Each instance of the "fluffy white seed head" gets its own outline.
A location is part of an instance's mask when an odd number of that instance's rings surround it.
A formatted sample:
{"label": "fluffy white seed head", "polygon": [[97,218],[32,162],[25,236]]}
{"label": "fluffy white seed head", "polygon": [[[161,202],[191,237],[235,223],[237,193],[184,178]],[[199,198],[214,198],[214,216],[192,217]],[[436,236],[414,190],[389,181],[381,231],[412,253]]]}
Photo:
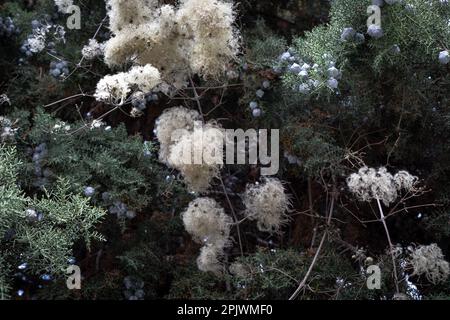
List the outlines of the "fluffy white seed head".
{"label": "fluffy white seed head", "polygon": [[200,0],[182,0],[180,7],[177,13],[177,20],[182,31],[188,32],[193,38],[189,45],[189,57],[190,67],[193,73],[201,74],[206,77],[212,77],[217,75],[226,71],[226,66],[229,61],[235,58],[238,52],[238,39],[233,24],[235,20],[235,16],[232,4],[222,1]]}
{"label": "fluffy white seed head", "polygon": [[211,184],[213,179],[218,176],[223,163],[223,155],[224,137],[223,133],[219,128],[212,124],[206,124],[199,132],[193,131],[187,132],[180,137],[177,142],[170,146],[168,158],[168,165],[180,171],[190,191],[201,193],[207,191]]}
{"label": "fluffy white seed head", "polygon": [[98,101],[103,101],[118,104],[124,101],[131,90],[129,84],[126,79],[126,73],[119,73],[115,75],[107,75],[98,82],[97,85],[96,91],[94,95]]}
{"label": "fluffy white seed head", "polygon": [[182,130],[189,131],[193,130],[195,121],[199,121],[201,119],[200,115],[197,111],[188,109],[180,106],[168,109],[167,108],[156,121],[155,126],[155,134],[160,144],[159,160],[167,165],[169,162],[168,158],[169,156],[170,146],[176,142],[181,137],[174,134],[177,132],[181,133]]}
{"label": "fluffy white seed head", "polygon": [[105,54],[105,62],[110,66],[122,65],[131,60],[140,65],[151,64],[160,70],[163,80],[176,88],[180,88],[186,84],[186,78],[189,73],[195,73],[208,77],[214,77],[224,72],[229,61],[235,59],[238,52],[238,36],[234,26],[235,17],[232,4],[218,0],[214,1],[206,0],[182,0],[177,7],[169,5],[158,6],[158,0],[108,0],[108,12],[110,20],[110,28],[114,36],[106,43]]}
{"label": "fluffy white seed head", "polygon": [[280,180],[273,178],[266,178],[262,183],[256,184],[251,184],[247,185],[246,190],[243,196],[243,201],[246,208],[245,214],[249,219],[257,221],[258,230],[273,233],[279,232],[282,225],[288,221],[286,212],[289,210],[290,204],[290,200]]}
{"label": "fluffy white seed head", "polygon": [[197,259],[197,265],[200,271],[207,272],[211,272],[217,275],[223,274],[223,265],[220,259],[224,256],[223,247],[212,244],[208,244],[201,248],[199,257]]}
{"label": "fluffy white seed head", "polygon": [[388,172],[386,168],[382,167],[378,169],[370,168],[365,166],[359,169],[358,173],[351,174],[347,179],[347,185],[350,191],[356,195],[361,201],[371,201],[377,199],[381,201],[387,206],[395,201],[402,190],[413,191],[418,178],[409,174],[407,171],[400,171],[394,176]]}
{"label": "fluffy white seed head", "polygon": [[212,244],[216,246],[224,246],[228,241],[232,221],[230,216],[226,215],[224,210],[214,199],[205,197],[192,200],[188,207],[182,214],[182,218],[186,230],[193,238],[197,243],[204,244]]}
{"label": "fluffy white seed head", "polygon": [[158,70],[154,67],[148,64],[144,66],[134,66],[128,71],[126,75],[126,79],[130,85],[135,87],[135,89],[144,92],[149,92],[158,85],[161,81],[160,74]]}
{"label": "fluffy white seed head", "polygon": [[409,262],[413,269],[414,270],[413,275],[424,275],[430,283],[437,284],[443,282],[448,278],[450,271],[449,263],[444,260],[444,256],[441,249],[435,244],[433,244],[426,246],[419,246],[414,250],[412,252],[409,259]]}
{"label": "fluffy white seed head", "polygon": [[148,22],[151,18],[155,9],[157,8],[158,4],[158,0],[107,0],[107,8],[108,14],[110,21],[110,29],[113,33],[117,33],[121,31],[125,28],[131,26],[137,25]]}
{"label": "fluffy white seed head", "polygon": [[98,43],[96,39],[90,39],[88,45],[85,45],[82,50],[82,56],[87,60],[91,60],[102,55],[103,55],[104,49],[104,44],[102,44]]}
{"label": "fluffy white seed head", "polygon": [[198,269],[204,272],[212,272],[218,275],[222,273],[223,267],[221,260],[225,248],[230,242],[229,238],[232,221],[231,217],[226,215],[224,210],[213,198],[203,197],[191,201],[187,209],[182,214],[183,223],[187,232],[190,233],[194,241],[204,245],[197,260]]}
{"label": "fluffy white seed head", "polygon": [[398,173],[394,175],[394,182],[396,185],[398,190],[414,191],[415,187],[415,186],[418,181],[418,177],[412,175],[408,172],[403,170],[398,172]]}
{"label": "fluffy white seed head", "polygon": [[126,99],[129,93],[135,91],[140,91],[147,92],[157,86],[161,81],[159,71],[155,68],[149,65],[142,66],[137,66],[133,67],[127,72],[122,72],[115,75],[108,75],[101,79],[97,84],[96,91],[94,95],[97,100],[118,104],[122,104]]}

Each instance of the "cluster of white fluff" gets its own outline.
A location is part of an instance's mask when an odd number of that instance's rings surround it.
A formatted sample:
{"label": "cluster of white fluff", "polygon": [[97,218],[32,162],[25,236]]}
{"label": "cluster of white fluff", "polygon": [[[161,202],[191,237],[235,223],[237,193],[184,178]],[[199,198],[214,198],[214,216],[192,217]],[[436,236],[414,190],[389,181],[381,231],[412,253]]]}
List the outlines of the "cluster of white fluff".
{"label": "cluster of white fluff", "polygon": [[414,250],[413,250],[409,259],[409,263],[413,268],[414,272],[413,275],[425,275],[428,281],[434,284],[440,283],[445,281],[448,277],[450,273],[450,268],[448,262],[444,260],[444,256],[441,249],[435,244],[433,244],[426,246],[419,246]]}
{"label": "cluster of white fluff", "polygon": [[217,275],[222,274],[223,270],[223,266],[220,260],[223,255],[223,248],[211,244],[207,244],[201,248],[200,254],[197,260],[197,265],[199,270],[205,272],[212,272]]}
{"label": "cluster of white fluff", "polygon": [[186,76],[190,73],[196,73],[208,77],[216,76],[225,70],[227,63],[236,57],[238,50],[238,42],[234,26],[234,14],[232,4],[223,2],[219,0],[182,0],[177,7],[170,5],[159,6],[157,0],[108,0],[108,12],[110,20],[110,26],[113,36],[106,44],[105,51],[105,62],[110,66],[119,66],[131,60],[135,63],[141,65],[151,64],[160,70],[163,80],[177,88],[184,86],[186,82]]}
{"label": "cluster of white fluff", "polygon": [[220,261],[225,248],[229,243],[229,238],[232,221],[230,217],[224,213],[224,209],[213,199],[204,197],[193,200],[182,214],[183,222],[186,230],[193,238],[196,242],[204,245],[197,260],[198,268],[205,272],[210,271],[217,274],[221,273],[222,267]]}
{"label": "cluster of white fluff", "polygon": [[37,53],[41,52],[45,49],[47,44],[47,40],[53,39],[58,42],[65,42],[65,30],[63,26],[59,25],[50,24],[42,24],[38,27],[33,29],[33,31],[23,43],[23,47],[26,47],[32,53]]}
{"label": "cluster of white fluff", "polygon": [[187,131],[193,130],[195,121],[200,121],[201,117],[197,111],[188,109],[180,106],[181,107],[175,107],[165,110],[155,123],[155,130],[154,132],[160,144],[159,159],[162,163],[168,164],[169,153],[170,147],[181,137],[176,137],[173,133],[180,133],[183,129]]}
{"label": "cluster of white fluff", "polygon": [[226,64],[237,55],[238,42],[235,31],[232,27],[235,19],[232,4],[220,1],[202,0],[183,0],[177,14],[179,27],[182,32],[189,33],[192,38],[187,47],[190,68],[193,73],[201,74],[207,76],[214,76],[225,71]]}
{"label": "cluster of white fluff", "polygon": [[350,191],[355,194],[362,201],[370,201],[376,199],[380,200],[387,206],[395,201],[402,190],[413,191],[418,180],[418,178],[405,171],[400,171],[394,175],[390,174],[385,167],[380,167],[379,169],[369,168],[365,166],[359,169],[358,173],[351,174],[347,179],[347,184]]}
{"label": "cluster of white fluff", "polygon": [[147,92],[152,88],[158,85],[161,81],[159,71],[150,65],[145,65],[144,67],[136,66],[132,68],[127,72],[122,72],[115,75],[107,75],[98,82],[95,94],[94,95],[97,100],[117,104],[123,104],[125,101],[129,93],[133,91],[142,91]]}
{"label": "cluster of white fluff", "polygon": [[67,13],[69,8],[69,7],[73,5],[73,0],[54,0],[54,2],[57,7],[59,12],[62,13]]}
{"label": "cluster of white fluff", "polygon": [[98,41],[94,39],[89,39],[89,43],[83,47],[82,51],[82,55],[84,59],[88,60],[92,60],[95,58],[103,55],[105,45],[101,43],[98,43]]}
{"label": "cluster of white fluff", "polygon": [[[224,136],[223,132],[216,124],[212,123],[202,124],[199,113],[182,107],[175,107],[165,111],[156,121],[155,134],[160,144],[159,160],[171,167],[180,171],[190,191],[201,193],[206,191],[209,187],[213,179],[218,176],[221,167],[223,163],[223,154]],[[202,126],[194,131],[194,126],[196,122]],[[195,154],[200,155],[201,159],[195,159]]]}
{"label": "cluster of white fluff", "polygon": [[189,206],[182,214],[183,221],[187,232],[190,233],[195,241],[202,244],[226,244],[230,233],[230,228],[232,221],[230,217],[226,215],[224,210],[214,199],[206,197],[198,198],[190,202]]}
{"label": "cluster of white fluff", "polygon": [[[196,133],[191,131],[185,134],[174,144],[170,148],[168,162],[170,166],[179,170],[190,190],[196,192],[205,192],[209,187],[213,179],[219,175],[222,164],[214,161],[208,161],[208,155],[218,155],[219,159],[223,162],[223,142],[224,136],[222,132],[216,125],[210,124],[206,124],[200,132],[202,141],[200,144]],[[201,155],[201,163],[196,165],[194,153]],[[211,157],[213,160],[217,157]]]}
{"label": "cluster of white fluff", "polygon": [[251,184],[247,185],[246,190],[243,196],[243,201],[246,208],[245,215],[251,220],[256,220],[258,229],[265,232],[275,233],[279,232],[282,225],[288,221],[286,212],[288,211],[291,204],[290,199],[286,193],[281,181],[275,178],[267,178],[261,183]]}

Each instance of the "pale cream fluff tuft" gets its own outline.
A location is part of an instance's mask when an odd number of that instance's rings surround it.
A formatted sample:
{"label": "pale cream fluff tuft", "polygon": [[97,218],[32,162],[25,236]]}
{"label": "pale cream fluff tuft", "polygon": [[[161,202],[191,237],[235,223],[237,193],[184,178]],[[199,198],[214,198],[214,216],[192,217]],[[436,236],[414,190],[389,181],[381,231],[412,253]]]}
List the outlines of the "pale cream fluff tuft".
{"label": "pale cream fluff tuft", "polygon": [[424,275],[430,283],[436,284],[444,282],[448,277],[450,273],[450,269],[449,264],[444,258],[442,251],[436,244],[432,244],[427,246],[419,246],[414,250],[413,250],[409,259],[409,263],[414,269],[413,275]]}
{"label": "pale cream fluff tuft", "polygon": [[223,268],[221,261],[225,248],[230,244],[230,231],[232,223],[230,216],[226,215],[224,210],[213,198],[203,197],[191,201],[187,209],[182,214],[183,222],[186,230],[193,238],[197,243],[204,244],[200,252],[197,262],[199,270],[206,272],[212,272],[218,275],[222,274]]}
{"label": "pale cream fluff tuft", "polygon": [[[207,191],[211,184],[214,178],[218,176],[223,163],[223,154],[224,136],[222,131],[216,125],[208,124],[203,127],[199,133],[191,131],[186,133],[179,138],[177,142],[170,146],[168,160],[168,165],[180,171],[190,191],[201,193]],[[195,153],[201,156],[201,163],[196,164]],[[199,144],[199,139],[203,140]],[[201,137],[197,137],[200,133]]]}
{"label": "pale cream fluff tuft", "polygon": [[94,95],[97,100],[102,101],[109,102],[115,104],[120,104],[124,102],[127,96],[131,90],[129,84],[126,80],[126,73],[119,73],[115,75],[107,75],[98,82],[97,85],[96,91]]}
{"label": "pale cream fluff tuft", "polygon": [[223,274],[224,268],[221,259],[224,254],[223,247],[211,244],[207,244],[201,248],[200,254],[197,260],[197,265],[199,270],[205,272],[211,272],[219,276],[219,275]]}
{"label": "pale cream fluff tuft", "polygon": [[124,72],[113,75],[107,75],[98,82],[95,94],[94,95],[97,100],[122,105],[126,100],[129,94],[134,91],[140,91],[147,92],[157,86],[161,81],[159,73],[157,69],[149,65],[143,67],[139,66],[132,67],[128,72]]}
{"label": "pale cream fluff tuft", "polygon": [[121,31],[128,26],[133,25],[137,25],[148,22],[152,19],[154,10],[157,8],[159,0],[107,0],[107,6],[108,14],[110,21],[110,28],[112,32],[117,33]]}
{"label": "pale cream fluff tuft", "polygon": [[122,65],[131,60],[140,65],[151,64],[160,70],[163,80],[177,88],[185,86],[187,76],[193,72],[207,77],[215,77],[224,71],[228,62],[236,58],[238,51],[238,35],[233,25],[235,20],[232,4],[221,1],[199,0],[184,0],[176,7],[169,5],[158,6],[158,0],[108,0],[108,13],[110,20],[110,28],[114,36],[106,43],[105,54],[105,62],[110,66]]}
{"label": "pale cream fluff tuft", "polygon": [[230,216],[226,215],[224,210],[214,199],[206,197],[198,198],[190,202],[188,207],[182,214],[183,222],[186,230],[193,238],[197,243],[204,244],[225,245],[228,241],[232,220]]}
{"label": "pale cream fluff tuft", "polygon": [[359,169],[358,173],[351,174],[347,179],[347,185],[350,191],[356,195],[361,201],[369,201],[377,199],[381,201],[387,206],[392,203],[398,198],[398,194],[403,190],[409,191],[413,191],[418,180],[418,178],[409,174],[407,171],[400,171],[394,176],[388,172],[386,168],[382,167],[378,169],[370,168],[365,166]]}
{"label": "pale cream fluff tuft", "polygon": [[102,55],[103,55],[104,49],[104,44],[98,43],[98,41],[94,39],[89,39],[89,43],[83,47],[82,52],[82,56],[87,60],[91,60]]}
{"label": "pale cream fluff tuft", "polygon": [[168,158],[169,156],[170,146],[176,142],[177,138],[174,134],[175,131],[181,132],[181,130],[189,131],[193,130],[195,121],[199,121],[201,119],[200,115],[197,111],[188,109],[180,106],[181,107],[175,107],[165,110],[155,123],[155,134],[160,144],[159,160],[167,165],[169,162]]}
{"label": "pale cream fluff tuft", "polygon": [[288,211],[291,204],[288,196],[285,192],[285,190],[281,181],[275,178],[267,178],[261,183],[247,185],[246,190],[243,196],[243,201],[246,208],[245,214],[249,219],[257,221],[258,230],[272,233],[276,233],[280,231],[281,226],[288,221],[286,212]]}
{"label": "pale cream fluff tuft", "polygon": [[186,32],[192,34],[194,40],[190,42],[190,66],[193,72],[203,75],[207,77],[218,75],[226,70],[226,64],[236,56],[238,52],[238,39],[236,31],[233,27],[235,16],[232,4],[220,1],[202,0],[183,0],[177,13],[178,21],[181,29]]}

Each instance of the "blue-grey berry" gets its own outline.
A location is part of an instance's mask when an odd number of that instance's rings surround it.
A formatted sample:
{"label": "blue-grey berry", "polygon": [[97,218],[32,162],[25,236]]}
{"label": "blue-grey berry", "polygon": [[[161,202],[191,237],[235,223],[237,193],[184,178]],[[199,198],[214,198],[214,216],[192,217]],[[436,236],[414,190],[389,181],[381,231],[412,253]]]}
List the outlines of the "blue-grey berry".
{"label": "blue-grey berry", "polygon": [[303,78],[309,77],[308,76],[308,72],[307,70],[304,70],[300,71],[298,75]]}
{"label": "blue-grey berry", "polygon": [[375,24],[371,24],[368,28],[368,32],[367,30],[368,35],[372,37],[373,38],[377,39],[382,37],[383,35],[383,31],[381,27]]}
{"label": "blue-grey berry", "polygon": [[302,70],[308,70],[312,67],[307,63],[305,63],[301,66]]}
{"label": "blue-grey berry", "polygon": [[442,64],[448,64],[450,61],[450,56],[448,51],[446,50],[445,50],[439,53],[439,62]]}
{"label": "blue-grey berry", "polygon": [[299,64],[295,63],[293,64],[289,67],[289,71],[293,73],[298,74],[301,70],[302,72],[301,66]]}
{"label": "blue-grey berry", "polygon": [[253,110],[257,108],[258,107],[258,103],[254,101],[251,101],[249,105],[249,107]]}
{"label": "blue-grey berry", "polygon": [[53,69],[50,72],[51,75],[56,78],[60,76],[61,74],[61,70],[57,68]]}
{"label": "blue-grey berry", "polygon": [[346,27],[348,28],[344,28],[341,34],[341,40],[344,41],[349,41],[353,40],[354,36],[355,36],[356,32],[352,27]]}
{"label": "blue-grey berry", "polygon": [[89,186],[87,186],[84,190],[84,192],[85,196],[90,197],[94,195],[95,193],[95,189],[93,187]]}
{"label": "blue-grey berry", "polygon": [[255,109],[253,109],[252,112],[253,117],[257,118],[260,117],[262,112],[261,113],[261,109],[257,108]]}
{"label": "blue-grey berry", "polygon": [[134,219],[136,216],[136,215],[135,211],[129,210],[126,213],[126,218],[130,220]]}
{"label": "blue-grey berry", "polygon": [[299,85],[299,89],[298,89],[300,93],[305,94],[309,93],[310,89],[308,85],[305,83],[303,83]]}
{"label": "blue-grey berry", "polygon": [[356,33],[355,37],[355,41],[360,44],[365,42],[365,38],[364,34],[360,33]]}
{"label": "blue-grey berry", "polygon": [[337,89],[338,87],[338,80],[335,79],[335,78],[331,78],[327,81],[327,85],[332,89]]}
{"label": "blue-grey berry", "polygon": [[340,72],[336,67],[332,67],[327,70],[328,74],[329,77],[334,78],[338,78],[340,76]]}
{"label": "blue-grey berry", "polygon": [[287,51],[285,52],[280,56],[280,60],[284,61],[288,60],[291,56],[291,54]]}

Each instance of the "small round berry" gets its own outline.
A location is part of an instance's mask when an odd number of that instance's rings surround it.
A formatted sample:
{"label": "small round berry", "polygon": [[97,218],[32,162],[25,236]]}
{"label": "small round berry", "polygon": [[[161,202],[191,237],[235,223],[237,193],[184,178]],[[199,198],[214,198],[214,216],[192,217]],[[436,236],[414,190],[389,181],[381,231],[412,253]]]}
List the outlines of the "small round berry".
{"label": "small round berry", "polygon": [[360,44],[365,42],[365,38],[364,34],[360,33],[357,33],[355,36],[355,41]]}
{"label": "small round berry", "polygon": [[309,77],[308,76],[308,71],[304,70],[300,71],[298,75],[303,78]]}
{"label": "small round berry", "polygon": [[340,72],[336,67],[332,67],[327,70],[327,71],[330,78],[337,78],[335,79],[339,78],[340,74]]}
{"label": "small round berry", "polygon": [[289,71],[293,73],[298,74],[301,70],[302,72],[302,69],[300,65],[296,63],[292,64],[289,68]]}
{"label": "small round berry", "polygon": [[261,116],[262,112],[261,109],[257,108],[255,109],[253,109],[252,112],[253,117],[257,118]]}
{"label": "small round berry", "polygon": [[262,82],[262,86],[265,90],[266,89],[270,88],[270,81],[266,80]]}
{"label": "small round berry", "polygon": [[382,37],[383,35],[383,31],[381,27],[375,24],[371,24],[368,28],[367,32],[369,36],[370,36],[373,38],[378,39]]}
{"label": "small round berry", "polygon": [[344,28],[341,34],[341,40],[344,41],[349,41],[353,40],[354,36],[355,36],[356,32],[352,27],[346,27],[348,28]]}
{"label": "small round berry", "polygon": [[284,61],[288,60],[291,56],[291,54],[287,51],[285,52],[280,56],[280,60]]}
{"label": "small round berry", "polygon": [[308,85],[305,83],[303,83],[299,85],[299,89],[298,89],[300,93],[305,94],[309,93],[310,89]]}
{"label": "small round berry", "polygon": [[330,78],[327,82],[328,86],[332,89],[337,89],[338,87],[338,80],[337,80],[334,78]]}
{"label": "small round berry", "polygon": [[258,107],[258,103],[254,101],[251,101],[249,105],[250,109],[253,110],[257,108]]}
{"label": "small round berry", "polygon": [[93,187],[89,186],[87,186],[84,190],[84,192],[85,196],[90,197],[94,195],[95,193],[95,189]]}
{"label": "small round berry", "polygon": [[51,75],[56,78],[60,76],[61,74],[61,70],[57,68],[53,69],[50,72]]}
{"label": "small round berry", "polygon": [[445,50],[439,53],[439,62],[444,65],[449,63],[450,61],[450,56],[448,51],[446,50]]}
{"label": "small round berry", "polygon": [[126,213],[126,218],[130,220],[134,219],[136,216],[136,212],[131,210],[128,210]]}

